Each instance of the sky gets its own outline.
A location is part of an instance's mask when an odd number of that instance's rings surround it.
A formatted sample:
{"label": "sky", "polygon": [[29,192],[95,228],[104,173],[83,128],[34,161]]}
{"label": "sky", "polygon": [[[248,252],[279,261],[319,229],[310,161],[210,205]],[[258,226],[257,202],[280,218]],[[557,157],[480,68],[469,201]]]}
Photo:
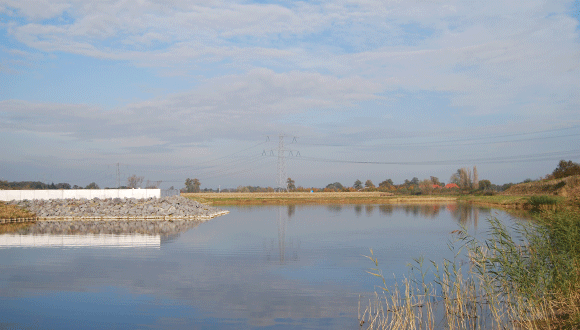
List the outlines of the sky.
{"label": "sky", "polygon": [[397,184],[414,177],[423,179],[435,176],[445,183],[458,168],[477,166],[479,177],[497,184],[540,178],[553,171],[561,158],[580,162],[580,1],[493,0],[485,1],[422,0],[388,1],[358,0],[295,1],[69,0],[0,0],[0,180],[17,181],[67,182],[81,187],[95,181],[101,187],[124,185],[129,176],[136,175],[152,181],[162,181],[161,188],[182,188],[186,178],[199,178],[202,188],[234,188],[241,185],[277,187],[278,173],[295,180],[297,186],[322,187],[335,181],[351,187],[356,179],[377,183],[390,178]]}

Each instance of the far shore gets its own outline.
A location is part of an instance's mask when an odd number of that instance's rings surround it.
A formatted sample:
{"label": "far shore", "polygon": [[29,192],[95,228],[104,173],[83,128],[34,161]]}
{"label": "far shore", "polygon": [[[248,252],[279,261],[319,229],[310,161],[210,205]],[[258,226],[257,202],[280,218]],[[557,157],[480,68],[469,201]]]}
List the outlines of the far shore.
{"label": "far shore", "polygon": [[[386,192],[374,191],[363,191],[359,192],[261,192],[251,193],[247,192],[219,193],[184,193],[180,195],[204,204],[215,206],[258,205],[320,205],[343,204],[434,204],[467,203],[487,207],[516,210],[529,210],[534,207],[530,203],[530,196],[522,195],[509,195],[499,194],[491,196],[475,195],[398,195]],[[35,214],[19,207],[0,202],[0,219],[20,219],[30,221],[38,219]],[[541,209],[553,210],[558,209],[571,209],[577,213],[580,205],[576,199],[558,196],[550,196],[555,201],[550,205],[543,205]]]}
{"label": "far shore", "polygon": [[[181,195],[205,204],[210,204],[214,206],[241,205],[284,205],[303,204],[307,205],[326,204],[430,204],[465,203],[496,208],[520,210],[529,210],[534,207],[530,203],[530,196],[524,195],[502,195],[498,194],[493,196],[475,195],[397,195],[390,193],[374,191],[370,192],[271,192],[243,193],[237,192],[229,193],[182,193]],[[557,203],[553,205],[547,205],[548,209],[555,209],[564,208],[578,210],[578,205],[573,199],[557,196],[551,196]]]}
{"label": "far shore", "polygon": [[277,192],[255,193],[231,193],[182,193],[182,196],[190,198],[202,203],[210,204],[215,206],[232,205],[276,205],[299,204],[383,204],[406,203],[446,203],[455,202],[459,196],[439,196],[425,195],[421,196],[401,195],[397,195],[381,192],[316,192],[312,193],[306,192]]}

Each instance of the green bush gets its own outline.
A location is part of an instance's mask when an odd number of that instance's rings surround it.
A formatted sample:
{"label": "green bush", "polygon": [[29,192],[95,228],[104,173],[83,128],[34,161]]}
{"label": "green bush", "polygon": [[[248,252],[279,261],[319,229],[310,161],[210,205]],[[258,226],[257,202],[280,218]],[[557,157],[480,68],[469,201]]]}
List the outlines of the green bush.
{"label": "green bush", "polygon": [[534,207],[536,208],[542,205],[554,205],[558,203],[558,201],[555,197],[548,196],[542,195],[544,196],[532,196],[528,199],[528,203]]}

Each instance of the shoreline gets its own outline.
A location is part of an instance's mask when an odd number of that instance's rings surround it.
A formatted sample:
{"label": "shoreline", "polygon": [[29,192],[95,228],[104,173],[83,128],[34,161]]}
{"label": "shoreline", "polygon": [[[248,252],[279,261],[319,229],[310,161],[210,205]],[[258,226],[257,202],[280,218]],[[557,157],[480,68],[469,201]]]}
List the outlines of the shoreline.
{"label": "shoreline", "polygon": [[580,213],[580,202],[572,198],[559,196],[546,196],[553,200],[552,204],[542,205],[532,204],[530,200],[533,196],[545,196],[543,195],[494,195],[488,196],[476,195],[395,195],[391,193],[379,192],[322,192],[310,193],[306,192],[256,193],[239,193],[182,193],[183,196],[207,205],[217,206],[264,205],[328,205],[335,204],[339,205],[358,204],[431,204],[463,203],[506,210],[527,211],[534,210],[556,210],[565,209]]}
{"label": "shoreline", "polygon": [[453,202],[457,202],[458,196],[416,196],[394,195],[382,192],[320,192],[314,193],[292,192],[285,192],[281,193],[184,193],[181,195],[204,204],[215,206],[240,205],[289,205],[296,204],[315,205],[320,204],[324,205],[333,204],[422,204],[437,204]]}
{"label": "shoreline", "polygon": [[96,199],[61,199],[13,201],[0,204],[0,223],[8,223],[46,221],[111,221],[118,220],[145,221],[185,220],[198,221],[206,221],[229,213],[229,211],[202,204],[196,201],[180,196],[170,196],[172,197],[138,199],[132,198]]}
{"label": "shoreline", "polygon": [[17,223],[44,221],[117,221],[121,220],[126,221],[171,221],[176,220],[203,221],[207,221],[220,216],[230,213],[227,209],[207,215],[176,216],[100,216],[88,217],[90,216],[80,217],[59,216],[41,217],[18,218],[0,219],[0,224]]}
{"label": "shoreline", "polygon": [[[78,216],[65,215],[43,216],[21,209],[24,213],[15,214],[11,216],[0,218],[0,224],[52,220],[70,220],[87,221],[110,220],[152,221],[173,220],[183,220],[206,221],[230,212],[226,210],[215,210],[214,206],[225,206],[294,205],[350,205],[373,204],[377,205],[386,204],[435,204],[464,203],[507,210],[516,210],[529,211],[535,207],[529,202],[530,196],[496,195],[489,196],[469,195],[395,195],[391,193],[376,192],[318,192],[314,193],[306,192],[252,193],[181,193],[181,197],[193,202],[197,202],[216,211],[208,214],[182,214],[178,215],[162,214],[152,214],[144,215],[130,214]],[[570,198],[556,197],[557,201],[556,205],[542,205],[540,209],[547,209],[552,210],[564,208],[571,208],[577,211]],[[15,207],[2,203],[0,207]]]}

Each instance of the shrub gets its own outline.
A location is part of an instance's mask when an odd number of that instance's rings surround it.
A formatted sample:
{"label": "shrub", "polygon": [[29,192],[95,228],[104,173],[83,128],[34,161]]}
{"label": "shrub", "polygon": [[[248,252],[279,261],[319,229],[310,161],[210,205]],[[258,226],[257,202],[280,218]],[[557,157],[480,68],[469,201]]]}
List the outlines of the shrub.
{"label": "shrub", "polygon": [[557,190],[565,186],[566,184],[566,182],[564,181],[559,182],[558,184],[556,184],[554,188]]}
{"label": "shrub", "polygon": [[542,205],[554,205],[558,203],[558,201],[555,197],[548,196],[542,195],[544,196],[532,196],[528,199],[528,203],[534,207],[536,208]]}

